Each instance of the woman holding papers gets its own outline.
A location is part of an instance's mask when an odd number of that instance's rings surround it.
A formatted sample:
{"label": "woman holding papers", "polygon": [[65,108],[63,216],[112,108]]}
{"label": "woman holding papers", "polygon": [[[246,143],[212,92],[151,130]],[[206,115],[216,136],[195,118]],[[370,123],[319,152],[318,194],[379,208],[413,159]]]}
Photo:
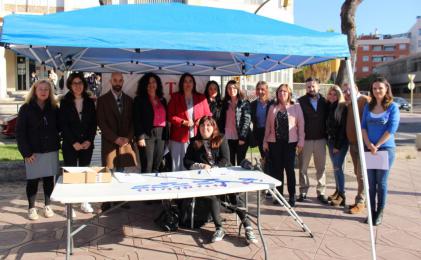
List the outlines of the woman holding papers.
{"label": "woman holding papers", "polygon": [[337,85],[330,87],[327,93],[328,106],[327,111],[326,129],[327,135],[327,142],[329,155],[332,162],[336,185],[336,189],[334,194],[328,197],[328,198],[333,206],[345,206],[346,200],[345,193],[344,162],[348,149],[348,142],[346,136],[346,128],[347,110],[345,100],[341,89]]}
{"label": "woman holding papers", "polygon": [[[226,139],[220,134],[215,120],[210,116],[205,116],[200,121],[198,134],[193,138],[191,140],[184,158],[184,164],[187,169],[203,169],[208,170],[214,167],[225,167],[230,165],[229,156],[229,149]],[[225,234],[222,224],[220,214],[220,200],[215,196],[210,196],[201,198],[210,201],[211,206],[210,210],[216,229],[211,242],[221,241]],[[249,243],[257,243],[257,240],[253,232],[251,224],[247,217],[245,212],[237,208],[236,207],[236,212],[244,225],[246,232],[246,238]],[[195,202],[200,204],[200,199]]]}
{"label": "woman holding papers", "polygon": [[[370,88],[371,101],[365,106],[362,118],[362,132],[365,145],[372,155],[378,154],[378,151],[386,151],[384,158],[378,159],[385,159],[388,163],[388,169],[367,169],[370,201],[374,225],[380,225],[382,222],[383,213],[386,202],[387,190],[387,181],[390,170],[395,158],[395,144],[394,135],[398,129],[400,116],[398,105],[393,102],[393,97],[390,84],[385,78],[379,77],[374,80]],[[376,205],[376,196],[377,198],[377,208]]]}
{"label": "woman holding papers", "polygon": [[292,89],[286,84],[281,84],[276,91],[276,103],[269,108],[266,124],[265,134],[263,142],[263,147],[264,151],[268,152],[269,159],[271,162],[270,175],[282,182],[282,186],[276,188],[283,195],[284,169],[287,177],[289,199],[289,204],[294,208],[296,199],[296,181],[294,167],[296,153],[300,153],[304,145],[304,140],[305,136],[304,129],[304,117],[300,104],[295,104],[291,101],[292,95]]}
{"label": "woman holding papers", "polygon": [[141,165],[141,172],[144,173],[158,172],[164,153],[165,143],[168,137],[166,117],[167,111],[167,103],[163,95],[163,89],[161,79],[155,73],[147,73],[139,80],[138,84],[137,95],[134,100],[133,123],[134,121],[135,137],[139,148]]}
{"label": "woman holding papers", "polygon": [[172,160],[172,171],[184,171],[183,160],[190,138],[194,137],[197,131],[197,127],[200,119],[204,116],[212,116],[205,95],[198,93],[196,89],[196,82],[194,76],[188,73],[184,73],[180,78],[179,83],[179,91],[171,96],[171,99],[168,105],[168,119],[171,124],[170,133],[170,140],[169,144]]}
{"label": "woman holding papers", "polygon": [[[62,129],[63,144],[62,145],[63,157],[65,166],[77,166],[81,167],[90,165],[94,146],[94,140],[97,128],[95,103],[94,102],[87,92],[88,86],[87,82],[81,73],[71,73],[67,80],[66,87],[70,90],[63,98],[60,103],[60,118]],[[81,204],[81,210],[86,213],[92,213],[93,209],[89,203],[87,202]]]}
{"label": "woman holding papers", "polygon": [[16,132],[16,138],[19,151],[24,159],[26,170],[26,180],[27,178],[26,192],[29,205],[28,216],[29,220],[35,220],[39,218],[35,204],[39,180],[42,179],[43,183],[45,203],[44,210],[44,216],[49,218],[55,215],[50,206],[50,199],[54,186],[54,176],[58,173],[59,165],[58,152],[60,145],[59,131],[60,133],[59,120],[58,105],[54,95],[54,88],[48,80],[38,80],[32,86],[26,98],[25,102],[20,108],[17,121]]}

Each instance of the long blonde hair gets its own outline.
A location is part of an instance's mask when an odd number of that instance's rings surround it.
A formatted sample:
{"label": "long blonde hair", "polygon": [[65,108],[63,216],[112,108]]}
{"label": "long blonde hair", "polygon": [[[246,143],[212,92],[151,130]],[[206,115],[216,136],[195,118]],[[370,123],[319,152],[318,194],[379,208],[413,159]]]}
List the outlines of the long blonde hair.
{"label": "long blonde hair", "polygon": [[335,121],[336,119],[338,123],[339,122],[341,121],[342,113],[346,106],[345,99],[342,91],[339,86],[335,85],[331,87],[330,87],[327,93],[328,93],[331,91],[335,91],[336,95],[338,98],[338,104],[335,110],[334,115]]}
{"label": "long blonde hair", "polygon": [[46,102],[50,102],[51,106],[54,107],[58,107],[58,102],[54,94],[54,90],[52,85],[50,81],[45,79],[42,79],[37,81],[31,86],[30,90],[25,99],[25,103],[29,104],[29,103],[37,98],[35,94],[35,91],[38,86],[42,84],[45,84],[49,86],[49,96]]}

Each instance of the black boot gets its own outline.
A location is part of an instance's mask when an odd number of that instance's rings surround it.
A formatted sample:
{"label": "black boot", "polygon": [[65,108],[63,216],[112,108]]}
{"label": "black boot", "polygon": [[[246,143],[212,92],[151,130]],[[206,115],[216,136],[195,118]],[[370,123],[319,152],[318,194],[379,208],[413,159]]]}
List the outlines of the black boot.
{"label": "black boot", "polygon": [[380,225],[381,225],[383,216],[383,208],[379,208],[376,215],[373,225],[377,226]]}
{"label": "black boot", "polygon": [[[372,219],[372,224],[375,225],[376,215],[377,215],[376,211],[372,209],[371,211],[372,215],[371,213]],[[364,223],[368,224],[368,217],[367,217],[364,222]]]}
{"label": "black boot", "polygon": [[291,207],[295,207],[296,198],[295,193],[294,195],[290,195],[288,203],[289,203]]}

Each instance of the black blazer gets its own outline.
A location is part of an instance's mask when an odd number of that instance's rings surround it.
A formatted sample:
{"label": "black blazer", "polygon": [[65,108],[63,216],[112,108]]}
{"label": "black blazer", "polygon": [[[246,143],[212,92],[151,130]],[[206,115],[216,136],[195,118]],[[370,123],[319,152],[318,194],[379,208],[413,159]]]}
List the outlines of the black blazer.
{"label": "black blazer", "polygon": [[[190,139],[190,144],[189,144],[183,161],[184,165],[187,169],[191,169],[192,165],[195,163],[199,163],[210,164],[206,156],[206,151],[203,145],[198,149],[195,149],[194,144],[198,137],[194,137]],[[230,157],[228,143],[224,137],[223,140],[219,148],[210,150],[215,161],[215,165],[219,167],[226,167],[230,166]]]}
{"label": "black blazer", "polygon": [[59,137],[60,129],[58,108],[52,107],[48,102],[42,111],[35,100],[21,106],[18,115],[16,129],[16,138],[19,151],[24,158],[29,157],[34,153],[45,153],[60,150],[60,135]]}
{"label": "black blazer", "polygon": [[[249,101],[245,100],[238,100],[235,114],[237,133],[240,140],[245,141],[249,141],[251,136],[250,133],[251,114],[250,105]],[[221,133],[225,133],[226,118],[226,114],[229,106],[230,101],[226,102],[227,101],[223,102],[219,123],[219,129]]]}
{"label": "black blazer", "polygon": [[305,125],[305,140],[316,140],[326,138],[326,130],[327,108],[327,102],[325,98],[320,94],[317,105],[317,110],[316,112],[310,102],[310,98],[307,94],[297,99],[302,109],[304,117]]}
{"label": "black blazer", "polygon": [[[135,138],[136,140],[143,139],[149,139],[151,135],[151,130],[153,129],[154,113],[153,107],[151,102],[148,97],[144,97],[136,96],[134,100],[133,111],[133,118]],[[168,140],[168,124],[167,121],[163,133],[162,140]],[[164,107],[167,115],[168,111],[167,110],[167,103],[164,97],[160,98],[161,103]]]}
{"label": "black blazer", "polygon": [[62,130],[63,146],[72,145],[76,142],[82,143],[85,141],[90,141],[92,145],[91,145],[90,149],[93,149],[94,138],[95,138],[97,127],[97,122],[95,104],[93,100],[87,95],[84,96],[83,101],[82,116],[80,120],[74,101],[73,94],[69,91],[63,98],[60,103],[60,119]]}

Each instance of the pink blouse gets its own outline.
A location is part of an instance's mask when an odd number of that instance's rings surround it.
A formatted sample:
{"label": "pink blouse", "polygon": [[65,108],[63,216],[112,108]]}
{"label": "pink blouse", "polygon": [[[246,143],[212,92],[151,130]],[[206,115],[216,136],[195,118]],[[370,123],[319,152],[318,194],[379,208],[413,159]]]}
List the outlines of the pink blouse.
{"label": "pink blouse", "polygon": [[153,105],[154,115],[153,126],[156,127],[165,127],[166,123],[166,112],[164,107],[157,97],[155,100],[155,104],[151,99],[152,107]]}

